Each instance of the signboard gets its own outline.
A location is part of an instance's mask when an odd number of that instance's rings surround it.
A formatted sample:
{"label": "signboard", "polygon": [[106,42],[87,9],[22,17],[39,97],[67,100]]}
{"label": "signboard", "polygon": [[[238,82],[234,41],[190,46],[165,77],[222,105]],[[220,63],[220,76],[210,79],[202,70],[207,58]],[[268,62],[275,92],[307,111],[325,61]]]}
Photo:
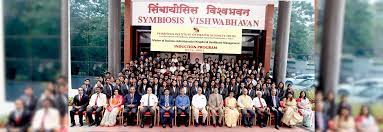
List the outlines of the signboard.
{"label": "signboard", "polygon": [[137,1],[132,1],[132,25],[137,26],[168,25],[183,25],[194,26],[217,27],[235,27],[245,29],[250,29],[265,30],[265,15],[266,5],[247,5],[244,2],[242,5],[234,4],[206,3],[178,2],[159,2]]}
{"label": "signboard", "polygon": [[210,53],[238,54],[241,54],[242,42],[242,28],[220,28],[204,27],[182,26],[163,26],[151,26],[151,51],[179,52],[187,52]]}

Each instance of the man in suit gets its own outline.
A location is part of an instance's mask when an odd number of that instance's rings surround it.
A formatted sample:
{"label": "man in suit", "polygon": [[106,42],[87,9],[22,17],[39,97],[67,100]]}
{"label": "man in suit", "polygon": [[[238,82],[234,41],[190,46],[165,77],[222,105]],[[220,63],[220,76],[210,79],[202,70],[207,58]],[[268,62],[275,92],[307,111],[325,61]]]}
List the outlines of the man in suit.
{"label": "man in suit", "polygon": [[52,106],[53,103],[51,99],[50,98],[46,98],[42,100],[42,108],[38,109],[35,113],[31,123],[32,123],[31,127],[32,131],[59,131],[60,125],[60,115],[58,110],[53,107]]}
{"label": "man in suit", "polygon": [[216,127],[216,117],[219,116],[219,121],[218,119],[219,125],[221,128],[223,124],[222,120],[224,112],[223,111],[223,100],[222,95],[218,94],[218,88],[214,88],[213,91],[212,95],[211,93],[210,95],[208,103],[210,111],[211,115],[212,113],[213,121],[213,126]]}
{"label": "man in suit", "polygon": [[81,88],[78,88],[78,95],[75,95],[73,99],[72,108],[71,112],[70,110],[71,127],[75,126],[75,121],[74,116],[77,111],[78,113],[80,126],[83,126],[83,113],[86,109],[86,107],[88,104],[89,98],[84,92],[83,88],[79,87]]}
{"label": "man in suit", "polygon": [[281,118],[281,112],[279,107],[280,105],[279,100],[280,102],[280,98],[276,95],[277,92],[274,88],[271,92],[271,95],[268,100],[268,103],[267,103],[270,110],[270,112],[274,114],[275,122],[275,128],[279,130],[279,126]]}
{"label": "man in suit", "polygon": [[55,107],[59,110],[61,118],[65,117],[67,115],[68,109],[68,93],[67,95],[68,90],[66,86],[64,85],[60,85],[59,88],[59,92],[60,93],[56,94],[55,99]]}
{"label": "man in suit", "polygon": [[31,118],[31,113],[26,109],[24,109],[24,105],[22,101],[22,100],[19,99],[15,101],[15,105],[16,109],[13,111],[11,113],[8,118],[7,129],[9,131],[18,131],[22,132],[27,131],[28,128],[30,124]]}
{"label": "man in suit", "polygon": [[[146,112],[150,112],[152,119],[151,119],[149,128],[153,128],[153,120],[155,113],[156,107],[158,103],[158,99],[156,95],[152,94],[152,89],[153,88],[149,87],[147,89],[147,94],[146,94],[142,96],[140,101],[141,103],[140,113],[140,117],[144,117],[144,115]],[[145,128],[144,127],[145,118],[141,118],[140,125],[141,128]]]}
{"label": "man in suit", "polygon": [[[101,113],[103,109],[107,104],[107,98],[105,94],[101,93],[101,88],[103,87],[96,87],[96,93],[93,94],[90,99],[89,104],[87,107],[87,113],[86,111],[87,119],[88,117],[90,123],[89,126],[93,126],[94,125],[98,126],[100,123],[100,118],[102,113]],[[95,122],[93,119],[92,114],[94,110],[95,112]]]}
{"label": "man in suit", "polygon": [[257,97],[256,96],[256,90],[253,88],[248,88],[249,93],[248,91],[250,97],[253,98]]}
{"label": "man in suit", "polygon": [[148,84],[148,79],[146,78],[144,78],[141,85],[139,86],[139,90],[138,90],[141,95],[143,95],[147,93],[147,88],[150,87],[151,87],[149,83]]}
{"label": "man in suit", "polygon": [[236,86],[236,82],[234,78],[232,80],[231,78],[231,83],[228,88],[228,92],[231,93],[229,92],[234,92],[234,97],[236,97],[236,99],[239,95],[239,90],[237,84]]}
{"label": "man in suit", "polygon": [[139,103],[141,97],[140,96],[136,91],[134,86],[131,86],[130,89],[130,93],[125,95],[124,98],[124,109],[123,113],[124,117],[124,120],[127,119],[127,122],[125,123],[124,124],[125,128],[128,125],[128,121],[130,121],[130,119],[134,119],[135,114],[136,115]]}
{"label": "man in suit", "polygon": [[225,84],[223,82],[220,84],[219,93],[220,94],[221,94],[223,98],[226,98],[228,95],[228,90],[226,86],[225,88]]}
{"label": "man in suit", "polygon": [[129,80],[130,79],[126,78],[124,79],[124,83],[121,84],[121,92],[124,97],[126,95],[129,94],[130,89]]}
{"label": "man in suit", "polygon": [[154,81],[152,85],[153,93],[154,94],[157,96],[160,96],[161,95],[160,90],[160,86],[159,81],[157,77],[154,77]]}
{"label": "man in suit", "polygon": [[172,84],[170,88],[170,95],[172,95],[174,97],[178,96],[179,91],[179,87],[177,87],[177,83],[174,79],[172,82]]}
{"label": "man in suit", "polygon": [[253,104],[256,110],[255,111],[257,114],[257,122],[261,123],[260,124],[261,129],[262,127],[266,127],[267,122],[269,115],[269,109],[268,109],[266,101],[262,97],[262,93],[261,91],[257,91],[256,93],[257,95],[258,96],[253,99]]}
{"label": "man in suit", "polygon": [[[172,122],[174,114],[174,108],[173,110],[174,105],[174,101],[173,96],[169,95],[169,89],[165,89],[164,93],[165,94],[160,97],[159,107],[160,105],[160,116],[163,129],[164,128],[166,128],[166,123],[169,123],[169,127],[172,128]],[[165,112],[168,112],[170,115],[169,120],[166,120],[164,117]]]}
{"label": "man in suit", "polygon": [[107,99],[111,99],[110,98],[113,94],[113,85],[111,83],[109,78],[107,78],[106,81],[104,88],[102,89],[104,94],[106,95]]}
{"label": "man in suit", "polygon": [[90,96],[93,94],[93,88],[90,84],[90,79],[85,79],[83,83],[83,93],[87,96],[89,97]]}
{"label": "man in suit", "polygon": [[[195,80],[191,89],[190,88],[191,94],[190,95],[191,97],[190,98],[195,95],[195,93],[196,95],[199,87],[199,84],[197,80]],[[192,99],[190,99],[190,100],[191,100]]]}
{"label": "man in suit", "polygon": [[36,96],[33,95],[33,90],[31,86],[27,86],[24,90],[24,96],[23,94],[20,98],[20,100],[25,104],[23,105],[25,109],[27,109],[30,113],[31,111],[31,113],[35,111],[36,105],[38,100]]}

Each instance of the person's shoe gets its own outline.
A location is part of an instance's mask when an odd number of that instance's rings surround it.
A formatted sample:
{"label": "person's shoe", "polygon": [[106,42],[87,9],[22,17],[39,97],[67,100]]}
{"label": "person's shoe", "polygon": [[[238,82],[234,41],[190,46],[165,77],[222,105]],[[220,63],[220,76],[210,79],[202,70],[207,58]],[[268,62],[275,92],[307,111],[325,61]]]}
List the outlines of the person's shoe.
{"label": "person's shoe", "polygon": [[128,127],[126,126],[129,124],[125,123],[123,125],[124,127]]}
{"label": "person's shoe", "polygon": [[180,124],[177,124],[177,127],[180,127]]}
{"label": "person's shoe", "polygon": [[213,124],[213,127],[216,127],[216,124]]}
{"label": "person's shoe", "polygon": [[169,124],[169,127],[172,128],[172,124]]}
{"label": "person's shoe", "polygon": [[263,127],[266,127],[266,124],[263,124]]}
{"label": "person's shoe", "polygon": [[149,128],[153,128],[153,124],[150,124]]}
{"label": "person's shoe", "polygon": [[83,125],[83,123],[80,123],[80,127],[84,126]]}
{"label": "person's shoe", "polygon": [[219,127],[223,127],[223,123],[219,123]]}
{"label": "person's shoe", "polygon": [[163,126],[161,127],[166,128],[166,125],[164,124],[161,125]]}
{"label": "person's shoe", "polygon": [[279,130],[279,126],[275,126],[275,129]]}
{"label": "person's shoe", "polygon": [[260,124],[260,127],[263,128],[265,126],[262,124]]}
{"label": "person's shoe", "polygon": [[190,125],[187,123],[186,122],[185,127],[188,127]]}
{"label": "person's shoe", "polygon": [[74,127],[75,125],[76,124],[71,124],[70,128],[71,127]]}
{"label": "person's shoe", "polygon": [[206,127],[206,123],[202,123],[203,127]]}
{"label": "person's shoe", "polygon": [[140,127],[143,128],[144,128],[144,124],[141,124]]}
{"label": "person's shoe", "polygon": [[94,122],[90,124],[89,127],[97,124]]}
{"label": "person's shoe", "polygon": [[196,126],[194,127],[198,127],[199,124],[197,123],[193,124]]}

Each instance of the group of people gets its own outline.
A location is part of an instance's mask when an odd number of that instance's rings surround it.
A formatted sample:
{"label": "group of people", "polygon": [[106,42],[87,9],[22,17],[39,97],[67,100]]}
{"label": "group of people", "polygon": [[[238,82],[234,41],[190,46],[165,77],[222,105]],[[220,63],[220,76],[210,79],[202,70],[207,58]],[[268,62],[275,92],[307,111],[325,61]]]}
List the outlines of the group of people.
{"label": "group of people", "polygon": [[[154,124],[154,119],[156,112],[159,112],[161,124],[165,128],[168,123],[171,128],[173,118],[177,115],[176,125],[180,126],[182,122],[187,126],[189,125],[189,118],[193,119],[194,124],[197,128],[200,125],[207,126],[208,117],[212,116],[213,127],[220,126],[236,127],[238,119],[242,115],[241,121],[245,127],[252,127],[255,123],[262,127],[266,127],[270,114],[274,115],[274,119],[275,128],[279,129],[281,122],[290,127],[292,127],[300,123],[307,127],[311,127],[312,123],[312,113],[310,101],[306,96],[306,91],[300,92],[299,98],[295,99],[292,85],[285,86],[283,82],[276,84],[270,76],[269,73],[265,73],[262,63],[256,63],[256,61],[231,59],[230,61],[225,59],[221,61],[215,59],[207,58],[201,63],[197,57],[193,63],[186,56],[178,57],[175,54],[170,57],[166,55],[162,59],[158,53],[155,58],[141,53],[140,56],[124,66],[123,70],[119,73],[116,78],[108,72],[103,77],[98,77],[95,85],[91,85],[90,79],[86,79],[83,84],[78,90],[79,94],[74,97],[70,114],[72,126],[76,126],[74,116],[78,114],[80,126],[83,126],[83,114],[86,114],[90,126],[112,126],[116,125],[118,113],[122,111],[124,120],[121,123],[125,126],[134,124],[134,120],[138,112],[139,120],[139,125],[143,128],[147,118],[151,117],[150,124],[150,129]],[[91,115],[95,113],[95,120]],[[253,121],[256,116],[256,122]]]}
{"label": "group of people", "polygon": [[58,131],[65,130],[67,125],[68,97],[68,89],[66,79],[64,76],[60,76],[55,83],[47,83],[43,93],[38,98],[34,93],[33,87],[28,85],[24,90],[24,94],[15,100],[15,110],[11,111],[8,117],[7,131],[18,131],[22,132],[27,131]]}
{"label": "group of people", "polygon": [[352,105],[348,102],[346,94],[341,96],[339,104],[335,104],[335,97],[334,93],[330,91],[326,95],[325,99],[322,92],[317,90],[316,97],[316,105],[315,120],[316,128],[315,126],[316,131],[321,132],[333,131],[340,132],[378,132],[379,130],[378,126],[374,117],[372,116],[371,111],[368,105],[361,106],[359,114],[354,116],[350,113],[352,113]]}

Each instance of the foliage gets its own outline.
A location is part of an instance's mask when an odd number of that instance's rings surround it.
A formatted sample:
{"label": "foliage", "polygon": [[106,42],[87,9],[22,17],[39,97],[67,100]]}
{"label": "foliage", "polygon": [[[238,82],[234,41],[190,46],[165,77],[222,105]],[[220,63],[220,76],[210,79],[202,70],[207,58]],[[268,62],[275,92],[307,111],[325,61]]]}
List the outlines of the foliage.
{"label": "foliage", "polygon": [[4,127],[7,123],[8,121],[8,116],[10,115],[4,114],[2,115],[0,115],[0,128]]}
{"label": "foliage", "polygon": [[73,101],[74,97],[69,97],[68,100],[68,106],[72,106]]}

